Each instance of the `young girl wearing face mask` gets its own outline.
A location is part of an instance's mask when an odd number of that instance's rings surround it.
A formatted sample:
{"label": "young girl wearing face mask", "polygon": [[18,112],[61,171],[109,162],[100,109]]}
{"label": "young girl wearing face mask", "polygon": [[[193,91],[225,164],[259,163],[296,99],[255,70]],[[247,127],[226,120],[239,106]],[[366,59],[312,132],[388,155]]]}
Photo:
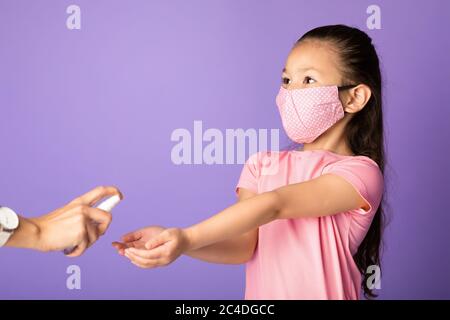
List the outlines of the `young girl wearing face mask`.
{"label": "young girl wearing face mask", "polygon": [[358,299],[362,288],[366,296],[374,297],[373,287],[379,274],[381,237],[383,222],[382,200],[384,189],[384,164],[381,77],[377,53],[368,35],[357,29],[342,25],[320,27],[309,31],[296,42],[288,56],[283,70],[281,87],[276,98],[276,102],[284,129],[292,140],[303,145],[303,149],[274,152],[260,152],[251,156],[245,164],[236,187],[239,202],[206,220],[187,228],[167,228],[152,226],[125,235],[121,241],[113,244],[117,249],[139,267],[148,268],[167,265],[183,254],[209,262],[235,264],[246,263],[246,299]]}

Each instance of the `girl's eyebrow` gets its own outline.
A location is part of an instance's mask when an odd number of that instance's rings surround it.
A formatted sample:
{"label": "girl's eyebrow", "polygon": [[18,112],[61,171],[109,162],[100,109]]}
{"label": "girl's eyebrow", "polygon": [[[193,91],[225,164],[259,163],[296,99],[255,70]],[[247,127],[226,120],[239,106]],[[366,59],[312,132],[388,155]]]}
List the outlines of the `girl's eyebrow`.
{"label": "girl's eyebrow", "polygon": [[[311,71],[309,70],[315,71],[319,73],[321,72],[313,67],[308,67],[306,68],[297,68],[296,72],[297,70],[297,72],[302,71],[306,72],[307,71]],[[282,72],[286,72],[287,69],[284,67],[282,70]]]}

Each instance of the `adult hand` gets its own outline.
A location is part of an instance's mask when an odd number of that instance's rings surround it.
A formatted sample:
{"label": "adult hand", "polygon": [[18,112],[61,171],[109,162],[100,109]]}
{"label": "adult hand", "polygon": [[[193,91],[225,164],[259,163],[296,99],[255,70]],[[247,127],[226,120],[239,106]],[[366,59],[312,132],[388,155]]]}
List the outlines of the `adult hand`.
{"label": "adult hand", "polygon": [[79,256],[101,236],[105,233],[112,220],[112,216],[108,212],[92,207],[95,203],[104,198],[115,195],[120,195],[121,199],[123,197],[119,190],[114,187],[98,187],[83,195],[75,199],[63,207],[43,216],[28,219],[21,217],[19,227],[7,243],[8,246],[30,248],[45,252],[52,251],[61,251],[72,246],[76,249],[67,256],[72,257]]}

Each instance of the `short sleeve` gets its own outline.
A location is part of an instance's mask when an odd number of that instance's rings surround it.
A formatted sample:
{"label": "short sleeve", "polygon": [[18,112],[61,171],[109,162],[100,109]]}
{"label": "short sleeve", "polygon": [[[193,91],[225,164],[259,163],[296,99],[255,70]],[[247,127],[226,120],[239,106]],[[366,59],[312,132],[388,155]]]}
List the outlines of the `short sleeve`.
{"label": "short sleeve", "polygon": [[365,215],[375,213],[377,210],[381,201],[384,188],[384,182],[383,175],[377,164],[374,161],[367,157],[361,156],[341,160],[326,166],[322,172],[324,174],[326,173],[338,175],[348,181],[369,205],[369,209],[360,208],[352,211],[353,212]]}
{"label": "short sleeve", "polygon": [[237,184],[235,190],[237,196],[240,188],[244,188],[249,190],[255,193],[258,193],[258,179],[260,175],[260,153],[258,152],[250,156],[245,163],[242,170]]}

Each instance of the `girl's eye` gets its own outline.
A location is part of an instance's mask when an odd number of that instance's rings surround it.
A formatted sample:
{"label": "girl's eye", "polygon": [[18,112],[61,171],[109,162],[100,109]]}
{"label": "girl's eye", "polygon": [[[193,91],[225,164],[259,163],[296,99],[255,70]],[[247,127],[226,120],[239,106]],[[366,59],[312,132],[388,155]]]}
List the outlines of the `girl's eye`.
{"label": "girl's eye", "polygon": [[289,84],[290,79],[285,77],[282,77],[282,84],[287,85]]}
{"label": "girl's eye", "polygon": [[311,84],[315,82],[315,81],[317,81],[312,78],[308,76],[307,75],[304,79],[304,83],[309,84]]}

